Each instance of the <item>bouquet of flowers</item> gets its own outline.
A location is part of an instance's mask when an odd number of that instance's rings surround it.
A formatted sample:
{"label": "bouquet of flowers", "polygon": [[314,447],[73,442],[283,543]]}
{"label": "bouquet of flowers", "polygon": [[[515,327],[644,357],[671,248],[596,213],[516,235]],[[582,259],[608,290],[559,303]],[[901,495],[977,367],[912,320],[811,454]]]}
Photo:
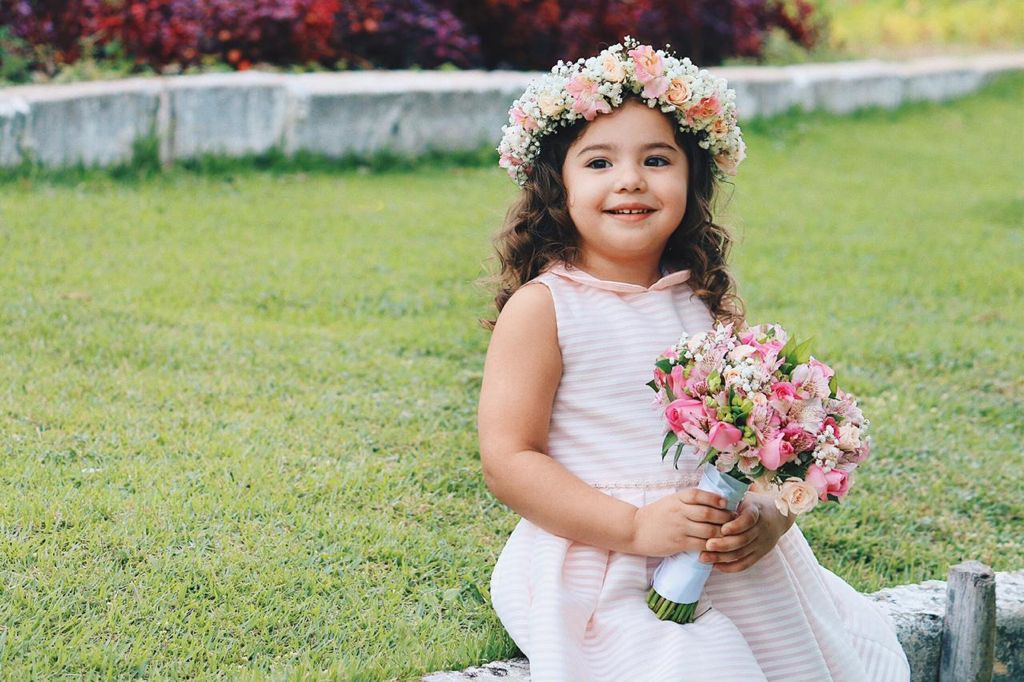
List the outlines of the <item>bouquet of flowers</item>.
{"label": "bouquet of flowers", "polygon": [[[782,514],[797,515],[811,510],[820,501],[840,501],[852,483],[854,470],[870,453],[869,424],[852,396],[838,388],[833,369],[808,354],[809,342],[797,344],[779,324],[758,325],[734,333],[732,325],[718,325],[712,330],[694,335],[685,334],[656,360],[653,380],[647,384],[657,393],[655,404],[663,412],[668,428],[662,447],[662,459],[672,450],[676,467],[683,447],[691,445],[706,466],[698,488],[723,495],[734,511],[749,487],[774,494],[776,506]],[[656,571],[647,602],[661,620],[691,623],[698,599],[712,567],[698,561],[698,552],[688,552],[665,558]]]}

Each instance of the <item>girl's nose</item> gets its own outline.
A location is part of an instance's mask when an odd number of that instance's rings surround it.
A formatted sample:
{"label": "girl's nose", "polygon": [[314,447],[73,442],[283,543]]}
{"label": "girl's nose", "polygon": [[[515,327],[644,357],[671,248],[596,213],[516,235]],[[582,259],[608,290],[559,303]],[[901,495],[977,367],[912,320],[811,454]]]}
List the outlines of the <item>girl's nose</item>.
{"label": "girl's nose", "polygon": [[642,173],[634,164],[619,164],[619,172],[616,178],[615,191],[632,191],[645,189],[645,181]]}

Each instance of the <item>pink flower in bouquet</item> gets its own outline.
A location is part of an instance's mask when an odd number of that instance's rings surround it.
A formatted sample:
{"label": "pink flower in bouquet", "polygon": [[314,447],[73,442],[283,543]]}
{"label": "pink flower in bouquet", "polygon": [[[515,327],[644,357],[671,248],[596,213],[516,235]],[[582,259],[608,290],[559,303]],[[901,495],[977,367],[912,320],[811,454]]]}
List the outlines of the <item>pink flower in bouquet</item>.
{"label": "pink flower in bouquet", "polygon": [[863,440],[858,448],[853,451],[844,451],[839,460],[839,464],[847,464],[855,466],[863,462],[869,458],[870,454],[870,440]]}
{"label": "pink flower in bouquet", "polygon": [[786,344],[786,337],[784,333],[781,329],[777,329],[775,337],[769,339],[763,343],[758,341],[757,337],[760,331],[760,327],[748,331],[739,337],[742,343],[753,347],[764,363],[773,369],[776,369],[778,354]]}
{"label": "pink flower in bouquet", "polygon": [[759,450],[759,458],[761,463],[768,469],[774,471],[778,470],[780,466],[792,459],[795,453],[793,446],[783,438],[785,433],[779,432],[775,437],[765,443]]}
{"label": "pink flower in bouquet", "polygon": [[816,398],[805,400],[801,400],[793,403],[789,415],[790,420],[797,423],[806,431],[813,434],[817,434],[826,415],[825,411],[821,404],[820,400]]}
{"label": "pink flower in bouquet", "polygon": [[784,427],[782,431],[784,440],[792,446],[795,453],[800,453],[811,450],[816,442],[816,438],[813,434],[809,433],[795,423],[791,423]]}
{"label": "pink flower in bouquet", "polygon": [[840,430],[838,424],[832,416],[827,416],[822,423],[820,433],[829,435],[838,440],[840,436]]}
{"label": "pink flower in bouquet", "polygon": [[734,446],[741,441],[743,436],[742,431],[733,425],[726,422],[719,421],[713,424],[708,435],[708,439],[711,446],[720,451],[732,450]]}
{"label": "pink flower in bouquet", "polygon": [[684,428],[687,423],[697,424],[705,412],[703,402],[687,397],[682,397],[670,403],[665,409],[664,415],[669,427],[680,437],[686,432]]}
{"label": "pink flower in bouquet", "polygon": [[842,469],[832,469],[826,473],[818,464],[811,464],[808,468],[805,479],[809,483],[818,491],[820,501],[827,501],[828,496],[833,495],[840,499],[848,492],[850,481],[848,472]]}
{"label": "pink flower in bouquet", "polygon": [[796,390],[792,382],[780,381],[772,384],[771,388],[772,396],[777,400],[792,400],[796,398]]}
{"label": "pink flower in bouquet", "polygon": [[687,382],[684,376],[684,367],[681,365],[675,365],[672,369],[667,382],[670,389],[674,395],[679,396],[683,395],[687,386]]}
{"label": "pink flower in bouquet", "polygon": [[583,76],[576,76],[566,84],[566,91],[573,97],[572,110],[583,115],[586,120],[591,121],[600,113],[611,113],[611,107],[598,90],[598,84]]}
{"label": "pink flower in bouquet", "polygon": [[829,382],[829,376],[826,376],[820,367],[808,363],[798,365],[793,371],[791,378],[798,397],[805,400],[814,398],[825,399],[830,395]]}

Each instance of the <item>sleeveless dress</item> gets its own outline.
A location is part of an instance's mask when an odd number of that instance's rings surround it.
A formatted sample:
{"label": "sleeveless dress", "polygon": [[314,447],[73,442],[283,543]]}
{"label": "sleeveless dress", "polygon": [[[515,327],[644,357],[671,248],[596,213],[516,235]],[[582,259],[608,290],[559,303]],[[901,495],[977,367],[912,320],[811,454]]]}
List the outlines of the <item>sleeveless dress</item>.
{"label": "sleeveless dress", "polygon": [[[829,680],[884,682],[909,680],[909,665],[889,620],[869,600],[819,564],[798,527],[794,524],[772,551],[747,570],[733,574],[712,572],[697,612],[703,614],[691,625],[657,620],[644,601],[659,559],[604,550],[549,533],[521,518],[497,561],[490,581],[493,607],[509,634],[529,660],[533,682],[679,680],[820,682]],[[552,407],[548,454],[581,479],[605,493],[639,507],[698,483],[700,473],[693,451],[685,450],[676,469],[659,455],[665,424],[653,405],[654,393],[648,386],[655,357],[677,341],[681,332],[698,333],[714,326],[710,312],[686,283],[690,271],[669,273],[650,287],[603,280],[559,263],[533,279],[551,289],[564,371]]]}

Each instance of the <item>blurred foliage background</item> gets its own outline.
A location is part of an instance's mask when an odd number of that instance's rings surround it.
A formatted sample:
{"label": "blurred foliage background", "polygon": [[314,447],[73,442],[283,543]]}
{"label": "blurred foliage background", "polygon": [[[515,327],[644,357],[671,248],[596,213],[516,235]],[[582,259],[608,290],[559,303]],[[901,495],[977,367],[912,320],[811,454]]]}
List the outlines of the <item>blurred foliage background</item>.
{"label": "blurred foliage background", "polygon": [[895,57],[989,49],[1015,49],[1024,45],[1024,14],[1019,0],[609,0],[262,0],[245,3],[228,0],[0,0],[0,83],[19,83],[252,69],[297,71],[363,69],[548,69],[555,61],[592,53],[628,34],[653,45],[667,44],[702,65],[731,64],[780,64],[868,57]]}

